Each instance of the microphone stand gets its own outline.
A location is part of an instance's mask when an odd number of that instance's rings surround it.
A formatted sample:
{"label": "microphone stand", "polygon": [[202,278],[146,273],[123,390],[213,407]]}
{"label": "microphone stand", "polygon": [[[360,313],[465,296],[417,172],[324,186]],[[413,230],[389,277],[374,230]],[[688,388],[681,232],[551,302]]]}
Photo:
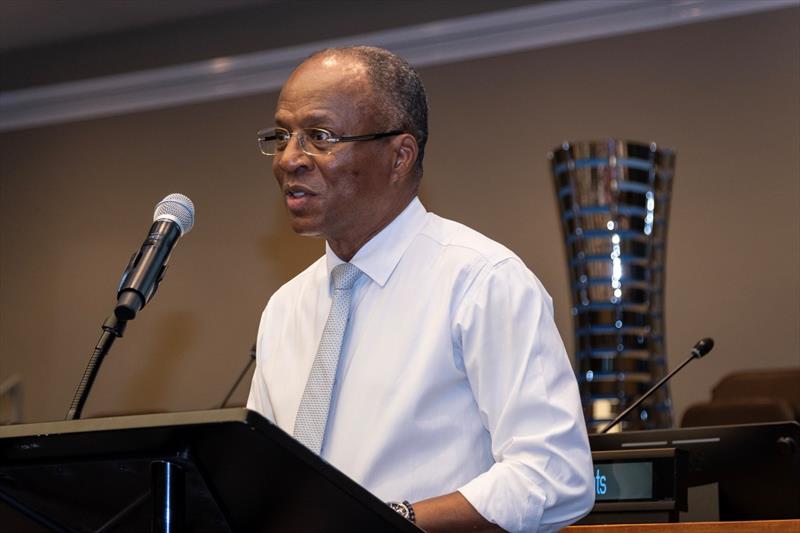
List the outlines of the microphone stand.
{"label": "microphone stand", "polygon": [[74,420],[80,418],[83,408],[96,377],[102,362],[116,339],[122,337],[127,324],[126,320],[119,319],[114,313],[107,318],[102,326],[103,332],[91,356],[74,396],[65,420]]}
{"label": "microphone stand", "polygon": [[249,370],[256,358],[256,344],[254,343],[250,351],[250,357],[246,365],[243,369],[231,388],[230,389],[222,402],[219,407],[220,409],[225,407],[230,398],[246,374]]}
{"label": "microphone stand", "polygon": [[690,362],[695,359],[699,359],[705,355],[712,349],[714,344],[712,339],[706,338],[698,342],[693,349],[690,356],[679,366],[659,381],[649,390],[602,429],[598,432],[602,434],[606,433],[628,414],[660,387],[674,375]]}

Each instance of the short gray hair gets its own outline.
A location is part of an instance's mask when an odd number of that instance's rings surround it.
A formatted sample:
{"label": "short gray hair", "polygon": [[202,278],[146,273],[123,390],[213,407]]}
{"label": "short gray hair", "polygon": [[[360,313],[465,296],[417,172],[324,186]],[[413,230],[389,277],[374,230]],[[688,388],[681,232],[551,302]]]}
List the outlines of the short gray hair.
{"label": "short gray hair", "polygon": [[328,56],[347,56],[354,57],[366,67],[368,79],[378,99],[377,103],[387,119],[390,123],[387,127],[391,129],[401,129],[413,135],[417,142],[419,149],[416,165],[418,175],[421,176],[424,151],[428,136],[428,103],[424,87],[418,74],[406,60],[382,48],[367,46],[351,46],[325,49],[312,54],[309,59]]}

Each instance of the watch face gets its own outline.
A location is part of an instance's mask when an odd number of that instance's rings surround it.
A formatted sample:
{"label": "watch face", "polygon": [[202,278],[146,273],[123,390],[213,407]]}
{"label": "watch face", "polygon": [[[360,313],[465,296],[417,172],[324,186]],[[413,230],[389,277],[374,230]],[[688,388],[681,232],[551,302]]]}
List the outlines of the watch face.
{"label": "watch face", "polygon": [[396,502],[392,502],[389,504],[391,508],[402,516],[407,519],[409,518],[409,513],[408,508],[404,505]]}

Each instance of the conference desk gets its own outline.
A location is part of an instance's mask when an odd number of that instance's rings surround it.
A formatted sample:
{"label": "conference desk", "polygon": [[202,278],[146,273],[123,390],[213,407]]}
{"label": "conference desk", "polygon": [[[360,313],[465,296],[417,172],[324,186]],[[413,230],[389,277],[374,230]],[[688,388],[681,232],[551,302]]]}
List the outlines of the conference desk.
{"label": "conference desk", "polygon": [[647,524],[615,524],[571,526],[560,530],[565,533],[721,533],[725,532],[742,533],[800,533],[800,519],[785,520],[737,521],[709,522],[682,522]]}

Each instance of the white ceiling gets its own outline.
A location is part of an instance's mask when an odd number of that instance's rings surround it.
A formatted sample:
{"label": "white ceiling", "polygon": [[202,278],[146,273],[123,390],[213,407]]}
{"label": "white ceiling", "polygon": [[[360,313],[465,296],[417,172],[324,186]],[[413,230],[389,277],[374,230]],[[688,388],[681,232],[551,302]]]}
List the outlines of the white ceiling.
{"label": "white ceiling", "polygon": [[[432,26],[427,23],[362,34],[358,42],[390,48],[418,66],[427,66],[629,33],[646,31],[787,7],[796,6],[797,0],[739,0],[727,2],[716,0],[673,0],[632,2],[628,0],[583,0],[531,3],[526,6],[473,16],[441,20]],[[0,92],[0,131],[232,97],[274,90],[282,86],[292,67],[314,50],[351,42],[349,38],[344,40],[334,38],[223,57],[211,57],[198,61],[36,87]],[[402,2],[404,6],[429,0],[349,0],[353,2]],[[308,3],[322,0],[268,0],[274,2],[305,2],[300,6],[307,9]]]}

